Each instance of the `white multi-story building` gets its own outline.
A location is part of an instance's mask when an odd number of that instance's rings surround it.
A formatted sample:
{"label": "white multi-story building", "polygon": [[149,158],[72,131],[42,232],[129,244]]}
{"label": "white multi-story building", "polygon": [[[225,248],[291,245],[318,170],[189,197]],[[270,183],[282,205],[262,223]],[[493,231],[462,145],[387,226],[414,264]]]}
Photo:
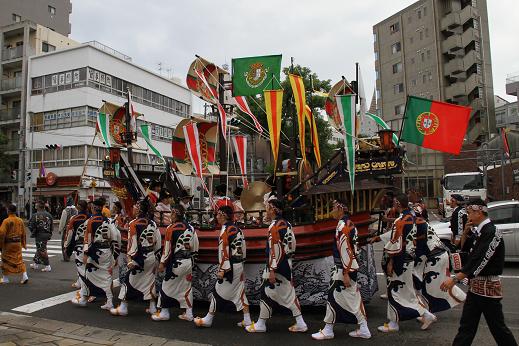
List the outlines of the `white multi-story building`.
{"label": "white multi-story building", "polygon": [[[102,161],[109,154],[99,137],[95,135],[97,114],[104,101],[122,106],[126,101],[128,87],[131,91],[134,110],[144,116],[139,117],[138,124],[143,121],[151,124],[153,145],[166,157],[171,157],[171,145],[174,128],[182,119],[191,116],[192,94],[186,87],[132,63],[131,58],[97,42],[89,42],[67,50],[57,51],[39,56],[29,58],[28,103],[27,143],[32,170],[32,183],[36,188],[32,194],[41,198],[51,199],[54,204],[62,204],[65,196],[78,191],[80,198],[91,198],[101,195],[112,197],[108,186],[102,179]],[[140,136],[134,148],[134,164],[155,163],[156,159],[151,152],[147,152],[147,145]],[[43,167],[47,177],[52,172],[51,179],[46,179],[41,173]],[[57,149],[47,148],[52,145],[60,145]]]}

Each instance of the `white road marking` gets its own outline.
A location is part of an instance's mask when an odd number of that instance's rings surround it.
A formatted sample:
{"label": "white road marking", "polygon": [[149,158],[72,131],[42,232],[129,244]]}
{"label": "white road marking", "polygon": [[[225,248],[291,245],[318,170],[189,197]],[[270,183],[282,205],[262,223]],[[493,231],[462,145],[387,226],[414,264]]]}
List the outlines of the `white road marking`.
{"label": "white road marking", "polygon": [[[14,311],[21,312],[29,314],[67,302],[68,302],[76,296],[77,291],[73,291],[56,296],[41,300],[14,308],[11,310]],[[119,278],[112,281],[114,289],[115,288],[120,286]]]}

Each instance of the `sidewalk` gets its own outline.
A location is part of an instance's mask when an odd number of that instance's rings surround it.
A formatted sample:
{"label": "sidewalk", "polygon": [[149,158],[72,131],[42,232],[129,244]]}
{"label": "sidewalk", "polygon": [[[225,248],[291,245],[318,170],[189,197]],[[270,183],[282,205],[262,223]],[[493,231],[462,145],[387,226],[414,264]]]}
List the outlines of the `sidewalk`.
{"label": "sidewalk", "polygon": [[0,312],[0,346],[31,345],[53,345],[58,346],[81,345],[114,345],[121,346],[125,345],[182,346],[197,346],[202,344],[173,340],[169,340],[164,338],[121,332],[113,330],[92,327],[84,325],[63,322],[23,315],[4,312]]}

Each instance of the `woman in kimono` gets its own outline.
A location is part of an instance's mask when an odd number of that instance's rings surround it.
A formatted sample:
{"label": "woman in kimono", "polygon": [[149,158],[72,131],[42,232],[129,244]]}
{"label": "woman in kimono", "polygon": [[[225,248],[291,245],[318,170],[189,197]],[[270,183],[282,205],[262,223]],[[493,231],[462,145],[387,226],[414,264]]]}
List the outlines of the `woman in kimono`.
{"label": "woman in kimono", "polygon": [[[428,224],[422,215],[422,209],[418,204],[413,207],[416,218],[415,222],[417,230],[416,239],[416,256],[414,272],[414,281],[418,296],[422,304],[427,307],[430,312],[434,313],[450,309],[465,301],[466,295],[458,286],[454,286],[452,289],[445,292],[441,290],[440,286],[446,279],[450,278],[449,268],[450,264],[449,252],[434,231]],[[422,317],[417,318],[422,322]]]}
{"label": "woman in kimono", "polygon": [[84,242],[84,236],[87,224],[88,217],[87,212],[87,205],[86,201],[82,200],[78,202],[78,213],[70,218],[67,226],[65,242],[64,246],[66,250],[67,256],[71,257],[74,253],[74,259],[78,276],[78,280],[73,286],[81,290],[77,292],[76,299],[79,300],[82,295],[86,295],[87,291],[85,273],[85,266],[83,263],[84,256],[83,252]]}
{"label": "woman in kimono", "polygon": [[210,306],[207,314],[204,318],[196,317],[194,320],[195,325],[199,327],[211,327],[216,311],[220,311],[226,309],[237,311],[243,311],[243,321],[237,324],[242,327],[250,325],[251,321],[249,311],[249,304],[245,292],[243,265],[246,255],[246,246],[244,237],[242,231],[233,222],[234,215],[233,208],[227,205],[221,205],[218,210],[216,216],[217,221],[222,226],[219,237],[218,254],[218,262],[217,281],[214,289],[210,297]]}
{"label": "woman in kimono", "polygon": [[292,256],[294,255],[296,247],[296,240],[293,232],[290,223],[282,217],[283,203],[276,199],[269,199],[266,204],[267,217],[272,221],[269,227],[266,247],[267,255],[267,264],[263,274],[263,283],[261,287],[260,314],[258,321],[245,328],[250,333],[259,332],[266,332],[266,322],[272,315],[274,308],[278,306],[290,310],[296,321],[296,323],[289,328],[289,332],[306,332],[308,328],[302,316],[299,300],[296,296],[294,287],[292,283]]}
{"label": "woman in kimono", "polygon": [[0,279],[0,283],[8,283],[9,279],[5,276],[12,275],[17,275],[21,274],[22,278],[20,283],[25,284],[29,281],[25,264],[22,257],[22,248],[26,249],[26,236],[25,225],[22,219],[16,216],[16,206],[12,204],[7,207],[8,216],[2,222],[0,228],[0,249],[2,262],[1,266],[3,275]]}
{"label": "woman in kimono", "polygon": [[112,221],[102,215],[102,211],[105,203],[104,199],[97,199],[94,203],[94,214],[87,221],[84,237],[83,258],[83,263],[85,266],[85,279],[87,288],[86,292],[81,292],[81,296],[71,300],[73,304],[84,307],[87,303],[87,296],[98,296],[105,295],[107,300],[101,308],[107,310],[113,308],[112,271],[119,255],[120,241],[120,235]]}
{"label": "woman in kimono", "polygon": [[408,320],[423,316],[421,329],[426,330],[434,321],[434,316],[421,305],[419,301],[413,286],[414,250],[414,245],[416,233],[414,225],[414,218],[410,209],[408,197],[404,194],[399,194],[395,199],[395,205],[400,215],[395,221],[391,230],[373,239],[376,241],[384,241],[383,268],[387,276],[388,282],[387,292],[388,296],[388,303],[387,316],[390,322],[378,327],[378,330],[385,333],[392,332],[397,332],[399,329],[399,321]]}
{"label": "woman in kimono", "polygon": [[347,206],[343,201],[337,200],[334,203],[333,215],[339,221],[335,233],[335,241],[333,244],[333,253],[334,265],[332,268],[330,287],[328,293],[328,298],[325,319],[324,317],[325,327],[317,333],[312,334],[313,339],[319,340],[334,339],[334,334],[333,329],[336,322],[358,324],[359,328],[349,333],[350,336],[367,339],[371,337],[367,322],[366,315],[361,294],[358,287],[357,278],[359,266],[356,258],[358,253],[357,240],[357,229],[347,215]]}
{"label": "woman in kimono", "polygon": [[197,235],[193,227],[186,221],[184,209],[181,205],[174,205],[171,210],[171,224],[166,230],[164,246],[159,266],[159,272],[166,272],[159,293],[157,308],[161,309],[151,316],[154,321],[162,321],[171,319],[169,309],[175,306],[185,309],[184,313],[177,317],[183,320],[193,321],[192,302],[193,304],[192,283],[192,270],[194,258],[197,254],[199,245]]}
{"label": "woman in kimono", "polygon": [[156,312],[155,297],[155,277],[157,261],[160,257],[161,249],[161,235],[159,230],[152,218],[152,209],[148,197],[139,203],[139,212],[137,218],[130,222],[129,227],[129,234],[127,254],[128,258],[128,271],[122,284],[119,296],[121,303],[118,307],[110,310],[111,314],[117,316],[128,316],[128,300],[135,299],[141,299],[149,303],[148,313],[153,314]]}

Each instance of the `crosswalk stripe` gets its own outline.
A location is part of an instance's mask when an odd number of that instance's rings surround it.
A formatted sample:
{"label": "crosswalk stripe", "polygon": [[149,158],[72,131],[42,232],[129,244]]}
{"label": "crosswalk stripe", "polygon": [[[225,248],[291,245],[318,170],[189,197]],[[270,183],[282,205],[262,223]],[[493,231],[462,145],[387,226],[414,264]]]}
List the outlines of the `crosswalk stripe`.
{"label": "crosswalk stripe", "polygon": [[[55,246],[51,245],[46,247],[49,249],[54,249],[61,250],[61,246]],[[28,244],[27,247],[29,249],[36,249],[36,246],[34,245]]]}

